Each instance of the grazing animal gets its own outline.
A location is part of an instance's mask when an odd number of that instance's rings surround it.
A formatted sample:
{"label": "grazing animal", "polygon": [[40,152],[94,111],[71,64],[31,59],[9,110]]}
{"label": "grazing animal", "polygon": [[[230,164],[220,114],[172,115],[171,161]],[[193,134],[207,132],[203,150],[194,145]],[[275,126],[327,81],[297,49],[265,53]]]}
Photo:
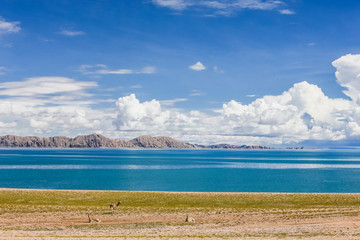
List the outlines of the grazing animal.
{"label": "grazing animal", "polygon": [[94,220],[89,212],[88,215],[89,223],[96,222],[101,222],[101,220],[97,218],[95,219]]}
{"label": "grazing animal", "polygon": [[186,217],[185,222],[188,222],[195,223],[195,219],[193,217],[189,217],[187,213]]}
{"label": "grazing animal", "polygon": [[115,208],[121,204],[121,203],[119,200],[118,203],[113,202],[115,203],[110,203],[110,208],[112,211],[113,212],[115,211],[113,210],[117,209]]}

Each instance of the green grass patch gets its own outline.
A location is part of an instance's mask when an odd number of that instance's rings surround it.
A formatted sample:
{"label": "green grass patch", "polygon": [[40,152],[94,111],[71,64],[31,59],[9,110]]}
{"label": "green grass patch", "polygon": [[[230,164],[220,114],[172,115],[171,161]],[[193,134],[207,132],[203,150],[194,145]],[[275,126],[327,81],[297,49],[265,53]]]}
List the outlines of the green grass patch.
{"label": "green grass patch", "polygon": [[24,212],[45,211],[86,211],[90,209],[95,211],[109,208],[109,203],[120,200],[122,203],[121,208],[124,212],[136,209],[155,211],[176,211],[190,208],[195,209],[212,211],[221,210],[232,211],[241,210],[277,209],[288,210],[306,208],[329,208],[360,207],[360,194],[310,194],[254,193],[180,193],[158,192],[141,192],[119,191],[74,191],[52,190],[6,190],[0,190],[0,211]]}

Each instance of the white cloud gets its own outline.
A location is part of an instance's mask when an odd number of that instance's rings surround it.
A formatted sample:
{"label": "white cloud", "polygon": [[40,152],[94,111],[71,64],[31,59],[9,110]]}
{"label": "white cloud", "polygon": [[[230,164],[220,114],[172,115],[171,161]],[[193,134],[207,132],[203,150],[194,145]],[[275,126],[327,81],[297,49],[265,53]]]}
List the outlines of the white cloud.
{"label": "white cloud", "polygon": [[101,102],[94,99],[88,99],[92,96],[87,93],[87,89],[98,86],[96,82],[83,82],[64,77],[35,77],[16,82],[6,82],[0,84],[0,94],[3,98],[0,102],[0,114],[1,118],[0,129],[0,135],[10,134],[23,135],[64,135],[73,136],[80,132],[90,133],[98,131],[101,129],[113,130],[112,120],[117,115],[104,109],[101,110],[92,109],[90,104]]}
{"label": "white cloud", "polygon": [[155,100],[155,99],[149,102],[140,103],[140,102],[133,93],[131,95],[124,97],[118,99],[116,103],[118,114],[117,118],[114,122],[118,129],[133,130],[146,130],[149,124],[153,124],[155,128],[159,125],[163,124],[164,120],[163,114],[161,110],[161,106],[159,102]]}
{"label": "white cloud", "polygon": [[203,96],[206,94],[202,92],[203,91],[197,90],[191,90],[191,94],[190,92],[189,96]]}
{"label": "white cloud", "polygon": [[6,67],[0,66],[0,75],[5,75],[8,70]]}
{"label": "white cloud", "polygon": [[169,8],[176,11],[192,10],[197,11],[207,12],[206,16],[207,15],[223,15],[227,16],[240,11],[244,9],[261,10],[272,10],[284,4],[282,1],[274,0],[229,0],[223,1],[209,0],[204,0],[200,1],[196,0],[153,0],[152,2],[156,5]]}
{"label": "white cloud", "polygon": [[183,10],[192,4],[188,1],[182,0],[153,0],[153,3],[162,7],[167,7],[176,10]]}
{"label": "white cloud", "polygon": [[125,69],[120,69],[110,70],[106,65],[102,64],[99,64],[95,65],[81,65],[79,69],[79,71],[83,73],[84,74],[93,74],[106,75],[113,74],[117,75],[130,74],[153,74],[157,72],[156,68],[152,66],[146,66],[139,70]]}
{"label": "white cloud", "polygon": [[126,74],[132,74],[134,73],[133,70],[129,69],[121,69],[113,70],[99,69],[101,70],[97,70],[96,73],[101,74],[121,74],[119,75]]}
{"label": "white cloud", "polygon": [[353,100],[348,100],[340,98],[328,98],[319,87],[304,81],[296,84],[288,90],[277,96],[268,95],[257,99],[249,104],[245,105],[233,100],[223,105],[221,109],[217,110],[212,114],[197,111],[183,112],[168,107],[165,111],[160,107],[164,104],[160,101],[154,100],[142,103],[133,95],[118,99],[118,115],[115,123],[118,129],[127,136],[134,136],[143,134],[166,135],[176,137],[183,140],[204,143],[227,142],[237,144],[259,144],[270,145],[295,143],[307,140],[342,140],[360,136],[360,107],[357,101],[360,92],[356,80],[360,73],[358,64],[360,60],[358,55],[347,55],[334,62],[337,72],[338,81],[349,89],[346,93],[350,95]]}
{"label": "white cloud", "polygon": [[49,127],[49,123],[45,121],[38,120],[32,119],[30,119],[30,126],[36,129],[36,128],[40,128],[45,129]]}
{"label": "white cloud", "polygon": [[161,100],[160,103],[161,105],[168,106],[173,106],[175,103],[180,102],[188,101],[188,99],[186,98],[174,98],[176,99],[165,100]]}
{"label": "white cloud", "polygon": [[225,73],[224,70],[220,69],[218,66],[214,66],[213,68],[214,72],[219,73],[223,73],[221,74]]}
{"label": "white cloud", "polygon": [[335,74],[338,82],[341,86],[348,90],[342,91],[349,97],[358,104],[360,104],[360,54],[356,55],[348,54],[334,61],[332,64],[337,70]]}
{"label": "white cloud", "polygon": [[206,70],[206,68],[200,61],[198,62],[193,65],[189,66],[190,69],[197,71],[201,71]]}
{"label": "white cloud", "polygon": [[47,77],[37,77],[29,78],[24,81],[14,82],[8,82],[0,83],[0,95],[9,96],[33,96],[47,94],[51,94],[68,92],[72,92],[81,91],[88,88],[97,86],[97,82],[84,82],[76,81],[70,78],[53,76]]}
{"label": "white cloud", "polygon": [[280,13],[286,15],[292,15],[297,14],[293,11],[288,9],[283,9],[279,10]]}
{"label": "white cloud", "polygon": [[143,68],[138,72],[136,73],[143,74],[152,74],[157,72],[157,69],[155,67],[151,66],[148,66]]}
{"label": "white cloud", "polygon": [[4,18],[0,17],[0,35],[11,33],[16,33],[20,31],[22,29],[19,27],[20,23],[19,21],[11,22],[7,22]]}
{"label": "white cloud", "polygon": [[[278,96],[265,96],[256,100],[248,105],[243,105],[235,101],[231,101],[223,106],[222,116],[224,116],[228,126],[233,126],[232,132],[240,134],[271,136],[284,140],[298,142],[306,139],[329,140],[336,140],[346,138],[348,123],[352,118],[359,107],[350,101],[342,99],[330,99],[324,95],[320,88],[306,82],[302,82],[296,84],[287,91]],[[235,126],[241,121],[241,126]]]}
{"label": "white cloud", "polygon": [[247,8],[250,9],[269,10],[271,10],[282,4],[282,2],[281,1],[271,0],[235,0],[237,1],[232,1],[232,5],[230,2],[229,7],[231,7],[232,6],[243,9]]}
{"label": "white cloud", "polygon": [[71,37],[83,35],[86,33],[82,31],[67,30],[63,30],[58,33],[65,36],[67,36]]}
{"label": "white cloud", "polygon": [[[216,143],[223,143],[261,145],[271,145],[296,143],[306,140],[337,140],[356,139],[360,138],[360,87],[359,83],[360,69],[360,55],[352,55],[348,54],[333,62],[336,69],[337,82],[348,89],[344,92],[350,99],[336,98],[330,98],[317,86],[304,81],[296,84],[279,95],[269,95],[258,98],[246,105],[233,100],[229,101],[213,112],[187,111],[169,107],[174,103],[187,100],[182,98],[162,101],[154,100],[142,102],[133,94],[119,98],[113,108],[107,109],[98,109],[92,108],[86,92],[87,88],[97,85],[91,82],[79,82],[68,78],[54,77],[47,82],[43,79],[31,78],[21,82],[9,83],[2,83],[0,92],[5,96],[0,102],[0,135],[8,134],[31,135],[75,135],[80,132],[84,133],[101,132],[108,137],[131,138],[145,134],[170,136],[185,141],[203,144]],[[74,104],[62,104],[67,101]]]}
{"label": "white cloud", "polygon": [[17,123],[15,122],[5,123],[0,121],[0,128],[12,128],[17,126]]}

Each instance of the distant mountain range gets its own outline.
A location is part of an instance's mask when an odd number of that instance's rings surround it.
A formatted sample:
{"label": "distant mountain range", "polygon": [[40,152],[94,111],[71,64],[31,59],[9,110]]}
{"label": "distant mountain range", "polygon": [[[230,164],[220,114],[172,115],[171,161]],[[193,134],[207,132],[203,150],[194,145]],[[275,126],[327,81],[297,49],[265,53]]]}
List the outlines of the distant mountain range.
{"label": "distant mountain range", "polygon": [[99,134],[92,134],[88,135],[81,135],[74,138],[70,138],[62,136],[50,137],[45,137],[29,136],[23,137],[12,135],[0,136],[0,148],[147,148],[162,149],[166,148],[179,149],[270,149],[269,147],[261,146],[253,146],[241,145],[241,146],[225,144],[211,145],[200,145],[181,142],[170,137],[162,136],[157,137],[147,136],[141,136],[128,141],[119,139],[111,139]]}

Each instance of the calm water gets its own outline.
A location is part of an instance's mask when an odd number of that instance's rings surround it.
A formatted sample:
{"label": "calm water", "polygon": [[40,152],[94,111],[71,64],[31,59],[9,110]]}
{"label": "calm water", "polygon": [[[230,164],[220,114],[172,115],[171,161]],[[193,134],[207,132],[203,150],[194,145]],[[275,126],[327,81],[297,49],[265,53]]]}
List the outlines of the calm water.
{"label": "calm water", "polygon": [[311,150],[291,151],[269,150],[250,151],[212,150],[124,150],[90,149],[0,149],[0,188],[26,188],[61,189],[130,190],[171,191],[206,191],[229,192],[360,192],[360,150]]}

